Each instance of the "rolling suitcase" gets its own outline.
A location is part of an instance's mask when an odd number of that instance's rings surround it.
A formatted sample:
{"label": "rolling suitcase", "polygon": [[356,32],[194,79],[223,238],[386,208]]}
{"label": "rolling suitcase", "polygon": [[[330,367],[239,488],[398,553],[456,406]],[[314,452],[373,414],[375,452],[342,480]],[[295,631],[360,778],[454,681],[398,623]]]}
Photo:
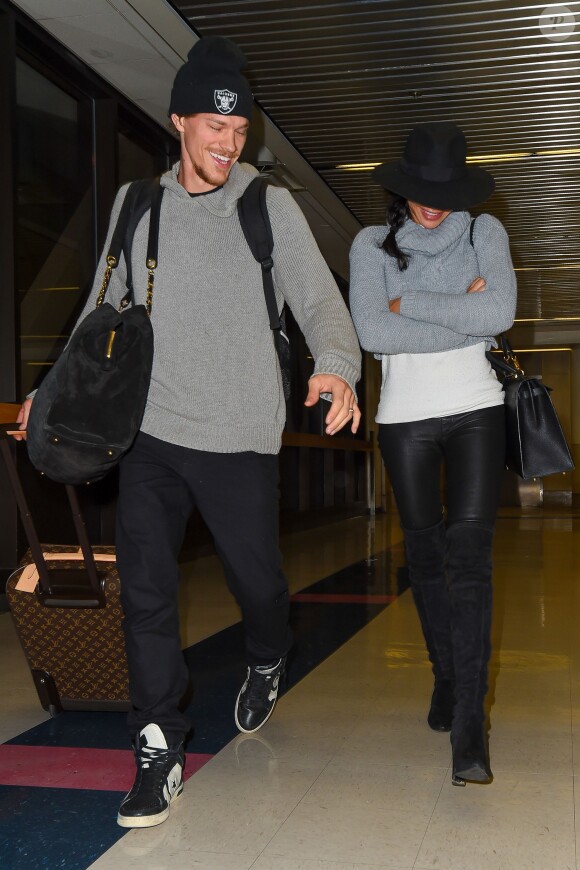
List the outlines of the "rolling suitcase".
{"label": "rolling suitcase", "polygon": [[6,597],[42,706],[53,716],[63,710],[129,710],[128,675],[122,627],[122,610],[120,600],[120,586],[113,547],[97,546],[91,548],[74,486],[66,486],[79,546],[41,545],[28,507],[8,440],[8,431],[18,427],[13,424],[0,426],[0,446],[30,548],[7,582]]}

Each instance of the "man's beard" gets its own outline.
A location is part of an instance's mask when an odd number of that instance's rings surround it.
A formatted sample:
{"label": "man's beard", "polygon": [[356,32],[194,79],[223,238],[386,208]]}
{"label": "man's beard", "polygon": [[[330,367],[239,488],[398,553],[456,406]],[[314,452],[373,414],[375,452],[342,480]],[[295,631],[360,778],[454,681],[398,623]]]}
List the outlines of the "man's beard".
{"label": "man's beard", "polygon": [[225,176],[216,169],[216,177],[213,176],[204,165],[196,164],[193,165],[194,170],[198,177],[202,179],[207,184],[214,186],[220,186],[225,183],[225,182],[229,176],[233,162],[226,172],[224,169]]}

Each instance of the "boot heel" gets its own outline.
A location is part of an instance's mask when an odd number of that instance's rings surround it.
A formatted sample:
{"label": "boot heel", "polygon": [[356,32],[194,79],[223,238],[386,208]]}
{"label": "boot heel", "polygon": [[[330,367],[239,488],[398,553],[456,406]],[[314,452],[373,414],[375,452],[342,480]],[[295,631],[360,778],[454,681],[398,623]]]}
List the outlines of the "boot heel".
{"label": "boot heel", "polygon": [[458,770],[454,768],[452,772],[452,784],[458,786],[465,786],[467,782],[484,784],[488,784],[492,781],[493,777],[490,770],[478,763],[474,763],[469,766]]}
{"label": "boot heel", "polygon": [[472,723],[461,728],[456,723],[451,735],[452,753],[452,785],[463,786],[468,782],[474,782],[484,784],[490,783],[493,778],[489,764],[484,729],[482,725]]}

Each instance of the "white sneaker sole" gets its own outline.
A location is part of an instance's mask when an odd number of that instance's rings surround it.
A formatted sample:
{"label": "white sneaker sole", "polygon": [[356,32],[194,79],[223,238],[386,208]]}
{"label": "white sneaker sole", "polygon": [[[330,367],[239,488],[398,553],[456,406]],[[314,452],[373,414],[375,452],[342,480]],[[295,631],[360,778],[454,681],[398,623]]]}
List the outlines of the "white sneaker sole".
{"label": "white sneaker sole", "polygon": [[157,826],[165,821],[169,817],[171,805],[180,798],[183,792],[184,783],[182,782],[178,791],[173,795],[167,808],[163,812],[148,816],[124,816],[119,813],[117,819],[118,825],[125,828],[141,828]]}

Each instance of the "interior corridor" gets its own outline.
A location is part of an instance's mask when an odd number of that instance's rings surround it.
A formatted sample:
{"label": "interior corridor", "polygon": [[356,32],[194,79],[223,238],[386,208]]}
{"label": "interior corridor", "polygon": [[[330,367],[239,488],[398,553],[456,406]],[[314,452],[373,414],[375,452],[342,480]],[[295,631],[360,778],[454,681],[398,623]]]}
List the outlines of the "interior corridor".
{"label": "interior corridor", "polygon": [[577,629],[580,516],[570,508],[503,509],[498,520],[495,553],[494,645],[489,696],[492,785],[452,787],[449,736],[429,730],[426,719],[432,680],[405,572],[401,534],[396,517],[356,518],[282,536],[285,567],[291,583],[296,651],[289,668],[289,685],[270,721],[254,736],[237,735],[232,710],[244,669],[237,609],[226,590],[219,564],[211,555],[183,565],[182,638],[196,686],[194,703],[195,733],[187,748],[189,781],[167,822],[155,828],[125,832],[115,824],[119,800],[132,783],[133,768],[121,713],[64,713],[52,720],[41,709],[8,613],[0,614],[0,665],[3,690],[0,702],[0,866],[9,870],[45,868],[124,870],[416,870],[569,870],[576,867],[575,779],[580,731],[580,641]]}

